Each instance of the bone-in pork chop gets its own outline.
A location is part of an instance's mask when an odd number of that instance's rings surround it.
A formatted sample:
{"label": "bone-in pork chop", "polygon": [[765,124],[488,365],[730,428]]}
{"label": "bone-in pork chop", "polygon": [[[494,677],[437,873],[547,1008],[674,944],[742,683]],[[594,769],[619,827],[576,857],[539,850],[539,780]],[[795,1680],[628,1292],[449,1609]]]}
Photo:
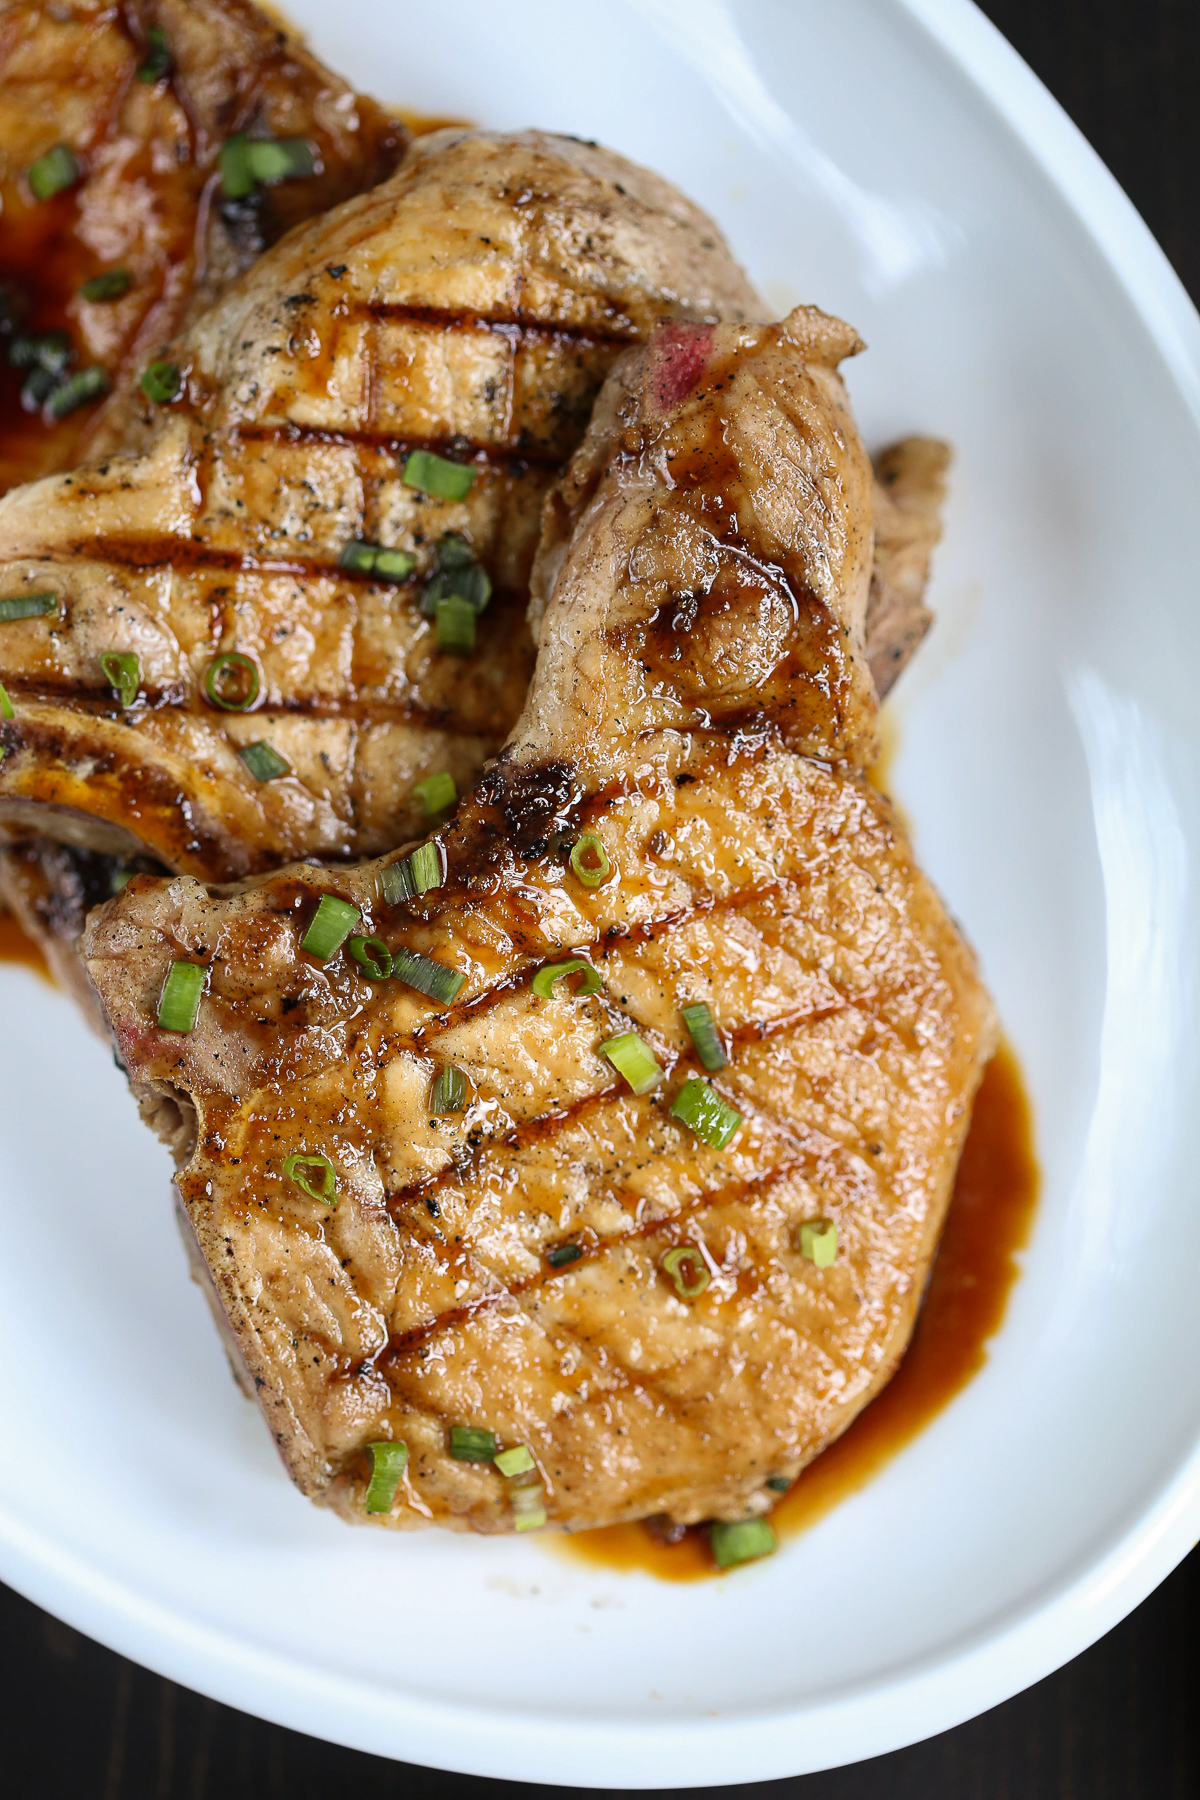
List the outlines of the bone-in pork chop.
{"label": "bone-in pork chop", "polygon": [[217,896],[195,879],[140,876],[90,919],[83,950],[122,1062],[180,1151],[179,1191],[216,1291],[289,1468],[302,1489],[353,1519],[498,1531],[541,1521],[576,1528],[662,1512],[681,1522],[754,1513],[849,1422],[896,1367],[912,1327],[994,1023],[970,953],[914,862],[900,822],[862,775],[874,751],[876,700],[862,637],[871,575],[871,476],[836,369],[858,340],[839,322],[803,308],[779,326],[665,327],[615,368],[547,527],[536,675],[512,738],[446,827],[413,854],[339,872],[299,866]]}

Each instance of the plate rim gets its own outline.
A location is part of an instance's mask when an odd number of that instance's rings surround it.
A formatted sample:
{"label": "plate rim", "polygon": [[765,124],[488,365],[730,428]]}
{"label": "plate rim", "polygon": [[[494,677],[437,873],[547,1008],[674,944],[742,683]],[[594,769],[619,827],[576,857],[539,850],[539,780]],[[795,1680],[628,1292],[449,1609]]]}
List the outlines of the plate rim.
{"label": "plate rim", "polygon": [[[383,1757],[462,1774],[557,1785],[623,1788],[740,1785],[819,1771],[891,1752],[943,1732],[1001,1703],[1076,1657],[1140,1604],[1192,1549],[1200,1533],[1200,1445],[1198,1440],[1154,1486],[1135,1516],[1038,1594],[905,1668],[801,1704],[724,1717],[612,1722],[581,1714],[548,1716],[415,1698],[244,1642],[146,1597],[15,1520],[0,1514],[0,1577],[24,1597],[119,1654],[211,1699],[304,1734]],[[969,0],[882,0],[887,9],[911,22],[976,91],[1081,226],[1146,331],[1195,427],[1200,432],[1200,314],[1140,214],[1085,137],[996,26]]]}

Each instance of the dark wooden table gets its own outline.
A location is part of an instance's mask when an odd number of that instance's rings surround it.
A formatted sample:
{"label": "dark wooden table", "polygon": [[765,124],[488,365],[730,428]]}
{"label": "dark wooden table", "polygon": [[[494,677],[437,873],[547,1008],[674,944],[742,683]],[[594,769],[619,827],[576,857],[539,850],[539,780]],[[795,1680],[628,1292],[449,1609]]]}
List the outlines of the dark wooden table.
{"label": "dark wooden table", "polygon": [[[451,1794],[502,1786],[376,1760],[273,1727],[178,1688],[99,1647],[0,1588],[0,1734],[8,1794],[50,1800],[331,1800],[344,1794],[448,1800]],[[729,1792],[769,1796],[786,1790],[801,1800],[1193,1800],[1200,1795],[1200,1552],[1196,1552],[1130,1619],[1068,1667],[1005,1705],[941,1737],[893,1755],[830,1773]],[[984,9],[1033,66],[1108,163],[1163,245],[1195,299],[1200,290],[1200,0],[985,0]]]}

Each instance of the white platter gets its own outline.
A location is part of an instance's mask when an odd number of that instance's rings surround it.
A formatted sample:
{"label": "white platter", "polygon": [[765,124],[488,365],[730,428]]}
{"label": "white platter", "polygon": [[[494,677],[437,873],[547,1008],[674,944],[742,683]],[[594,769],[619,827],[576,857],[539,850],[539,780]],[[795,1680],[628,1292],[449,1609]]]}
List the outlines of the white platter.
{"label": "white platter", "polygon": [[991,1706],[1077,1653],[1141,1600],[1200,1536],[1200,1203],[1189,1120],[1197,1121],[1200,582],[1192,527],[1200,468],[1200,323],[1154,243],[1100,164],[1021,63],[966,0],[460,0],[441,8],[403,0],[288,0],[319,52],[365,89],[424,111],[594,135],[673,177],[714,213],[778,308],[809,298],[853,320],[872,346],[848,378],[869,441],[917,428],[948,435],[959,448],[947,537],[936,568],[937,631],[899,689],[902,745],[894,779],[927,865],[976,943],[1035,1100],[1045,1193],[1025,1271],[982,1374],[878,1479],[771,1561],[717,1582],[679,1587],[570,1564],[539,1544],[354,1534],[291,1491],[258,1418],[234,1390],[169,1214],[167,1159],[139,1127],[120,1076],[63,999],[17,968],[1,970],[0,1187],[0,1576],[36,1601],[119,1651],[223,1701],[311,1733],[417,1763],[531,1781],[651,1788],[787,1776],[891,1750]]}

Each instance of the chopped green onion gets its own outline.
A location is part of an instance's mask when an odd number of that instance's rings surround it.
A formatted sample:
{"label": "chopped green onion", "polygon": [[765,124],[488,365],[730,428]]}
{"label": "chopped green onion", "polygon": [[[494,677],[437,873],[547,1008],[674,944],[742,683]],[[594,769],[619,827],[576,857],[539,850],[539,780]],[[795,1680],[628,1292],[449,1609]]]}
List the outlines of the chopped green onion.
{"label": "chopped green onion", "polygon": [[301,949],[323,962],[335,954],[347,937],[361,921],[361,913],[358,907],[338,896],[323,893],[311,921],[301,941]]}
{"label": "chopped green onion", "polygon": [[713,1556],[718,1568],[725,1569],[772,1554],[778,1548],[778,1541],[774,1530],[767,1520],[759,1518],[732,1522],[715,1522],[710,1528],[710,1544]]}
{"label": "chopped green onion", "polygon": [[504,1477],[511,1477],[526,1473],[536,1467],[535,1459],[526,1445],[518,1445],[499,1453],[494,1457],[495,1466]]}
{"label": "chopped green onion", "polygon": [[704,1001],[684,1005],[681,1009],[683,1019],[697,1053],[704,1067],[712,1072],[727,1066],[728,1059],[717,1031],[710,1007]]}
{"label": "chopped green onion", "polygon": [[20,397],[22,408],[27,412],[38,412],[54,392],[60,378],[49,370],[42,367],[35,367],[29,372],[21,386]]}
{"label": "chopped green onion", "polygon": [[416,558],[413,553],[405,550],[384,547],[361,540],[350,540],[339,554],[339,566],[351,572],[374,575],[381,580],[397,583],[407,580],[415,568]]}
{"label": "chopped green onion", "polygon": [[417,848],[408,859],[414,892],[418,896],[443,885],[443,867],[438,845],[432,840]]}
{"label": "chopped green onion", "polygon": [[248,141],[245,133],[238,133],[223,143],[219,156],[219,168],[224,196],[230,199],[241,199],[247,197],[253,190],[256,184],[247,153]]}
{"label": "chopped green onion", "polygon": [[702,1141],[716,1149],[724,1149],[743,1124],[743,1116],[727,1103],[709,1083],[698,1077],[690,1077],[680,1090],[670,1108],[670,1114],[691,1129]]}
{"label": "chopped green onion", "polygon": [[412,552],[395,548],[383,547],[377,550],[374,561],[373,572],[378,579],[394,583],[400,583],[408,579],[416,566],[416,557]]}
{"label": "chopped green onion", "polygon": [[261,682],[258,667],[250,657],[238,652],[226,652],[218,656],[208,665],[203,678],[204,692],[210,703],[221,710],[235,712],[246,712],[252,708],[259,697]]}
{"label": "chopped green onion", "polygon": [[90,302],[101,302],[114,300],[124,295],[130,288],[132,279],[129,270],[119,268],[101,273],[84,282],[78,290],[80,297]]}
{"label": "chopped green onion", "polygon": [[178,364],[170,360],[158,360],[148,365],[141,377],[140,388],[144,395],[154,403],[167,404],[179,398],[183,391],[183,376]]}
{"label": "chopped green onion", "polygon": [[467,497],[476,475],[473,469],[425,450],[415,450],[406,459],[402,477],[403,483],[431,496],[450,501],[461,501]]}
{"label": "chopped green onion", "polygon": [[470,655],[475,651],[477,610],[467,601],[452,597],[438,601],[436,611],[438,649],[451,654]]}
{"label": "chopped green onion", "polygon": [[666,1251],[660,1259],[660,1265],[671,1281],[679,1297],[689,1300],[696,1298],[708,1288],[711,1282],[711,1272],[701,1252],[695,1246],[677,1246]]}
{"label": "chopped green onion", "polygon": [[379,937],[355,935],[350,937],[346,946],[349,954],[360,967],[367,978],[374,981],[388,980],[392,972],[392,956],[387,946]]}
{"label": "chopped green onion", "polygon": [[585,834],[578,839],[570,853],[570,865],[573,873],[583,886],[589,889],[596,889],[609,877],[611,866],[610,861],[600,838],[593,834]]}
{"label": "chopped green onion", "polygon": [[204,966],[181,960],[172,962],[159,1002],[157,1021],[160,1029],[188,1034],[194,1027],[207,972]]}
{"label": "chopped green onion", "polygon": [[549,1247],[546,1252],[546,1260],[553,1267],[560,1267],[568,1265],[580,1259],[583,1254],[581,1246],[576,1243],[565,1243]]}
{"label": "chopped green onion", "polygon": [[42,202],[73,185],[83,172],[71,148],[61,143],[36,160],[27,170],[26,177],[30,190],[37,201]]}
{"label": "chopped green onion", "polygon": [[474,548],[461,533],[451,531],[443,534],[435,547],[435,557],[439,570],[447,573],[456,570],[465,570],[478,565]]}
{"label": "chopped green onion", "polygon": [[337,1204],[337,1175],[333,1163],[321,1153],[299,1152],[288,1155],[283,1164],[284,1176],[295,1183],[306,1195],[332,1208]]}
{"label": "chopped green onion", "polygon": [[110,892],[114,896],[122,892],[132,879],[136,871],[126,867],[115,867],[110,874]]}
{"label": "chopped green onion", "polygon": [[0,717],[7,721],[13,720],[15,715],[12,703],[6,689],[0,683]]}
{"label": "chopped green onion", "polygon": [[445,1065],[440,1071],[432,1087],[430,1105],[430,1111],[436,1115],[459,1113],[465,1109],[467,1092],[466,1080],[461,1070],[451,1065]]}
{"label": "chopped green onion", "polygon": [[305,138],[247,139],[244,153],[249,173],[255,182],[271,184],[287,180],[310,177],[318,173],[318,160],[312,144]]}
{"label": "chopped green onion", "polygon": [[435,617],[440,603],[453,597],[470,605],[477,615],[485,611],[492,594],[491,580],[481,565],[473,561],[467,565],[454,565],[439,570],[426,585],[421,596],[420,609],[424,616]]}
{"label": "chopped green onion", "polygon": [[265,740],[258,740],[239,748],[237,753],[250,774],[259,782],[266,782],[291,773],[291,764]]}
{"label": "chopped green onion", "polygon": [[0,599],[0,623],[17,621],[28,618],[51,615],[58,612],[58,597],[54,592],[41,591],[23,595]]}
{"label": "chopped green onion", "polygon": [[800,1241],[801,1254],[820,1268],[831,1266],[835,1262],[838,1242],[838,1231],[835,1223],[823,1220],[801,1224]]}
{"label": "chopped green onion", "polygon": [[387,1513],[392,1510],[398,1486],[406,1468],[408,1457],[407,1447],[403,1442],[377,1441],[367,1446],[372,1458],[372,1471],[365,1498],[364,1509],[367,1513]]}
{"label": "chopped green onion", "polygon": [[448,1004],[454,1000],[466,981],[465,975],[418,953],[399,947],[393,953],[392,974],[407,986],[442,1004]]}
{"label": "chopped green onion", "polygon": [[556,981],[583,972],[583,980],[572,990],[579,995],[593,994],[601,989],[602,981],[599,973],[586,959],[575,958],[556,964],[546,964],[534,974],[531,985],[533,993],[540,998],[551,998]]}
{"label": "chopped green onion", "polygon": [[544,1505],[544,1492],[540,1484],[514,1488],[509,1491],[514,1518],[515,1530],[522,1531],[541,1529],[546,1523],[547,1516]]}
{"label": "chopped green onion", "polygon": [[414,786],[413,793],[420,802],[427,816],[434,818],[455,805],[459,794],[454,777],[449,771],[439,771],[427,777]]}
{"label": "chopped green onion", "polygon": [[791,1488],[793,1484],[788,1477],[768,1477],[765,1485],[770,1491],[778,1493],[787,1493]]}
{"label": "chopped green onion", "polygon": [[136,74],[136,80],[142,84],[152,85],[169,75],[173,67],[173,57],[165,32],[159,27],[149,27],[146,31],[146,55]]}
{"label": "chopped green onion", "polygon": [[69,375],[53,392],[47,402],[47,411],[52,419],[59,420],[83,405],[103,397],[110,389],[110,379],[107,371],[102,365],[93,365]]}
{"label": "chopped green onion", "polygon": [[384,899],[390,905],[397,905],[416,897],[416,890],[412,877],[410,859],[406,857],[385,865],[381,871],[380,881]]}
{"label": "chopped green onion", "polygon": [[133,653],[110,652],[103,653],[100,660],[103,674],[119,697],[122,707],[127,708],[132,706],[138,694],[141,678],[139,657]]}
{"label": "chopped green onion", "polygon": [[453,1426],[450,1432],[450,1456],[456,1460],[481,1463],[494,1461],[498,1449],[497,1440],[491,1431],[480,1428]]}
{"label": "chopped green onion", "polygon": [[23,331],[15,334],[10,340],[7,353],[8,365],[15,368],[41,367],[56,373],[65,368],[72,354],[71,340],[65,332],[53,331],[37,334]]}
{"label": "chopped green onion", "polygon": [[661,1080],[663,1071],[651,1049],[637,1033],[628,1030],[599,1045],[599,1053],[608,1058],[636,1095],[646,1094]]}

